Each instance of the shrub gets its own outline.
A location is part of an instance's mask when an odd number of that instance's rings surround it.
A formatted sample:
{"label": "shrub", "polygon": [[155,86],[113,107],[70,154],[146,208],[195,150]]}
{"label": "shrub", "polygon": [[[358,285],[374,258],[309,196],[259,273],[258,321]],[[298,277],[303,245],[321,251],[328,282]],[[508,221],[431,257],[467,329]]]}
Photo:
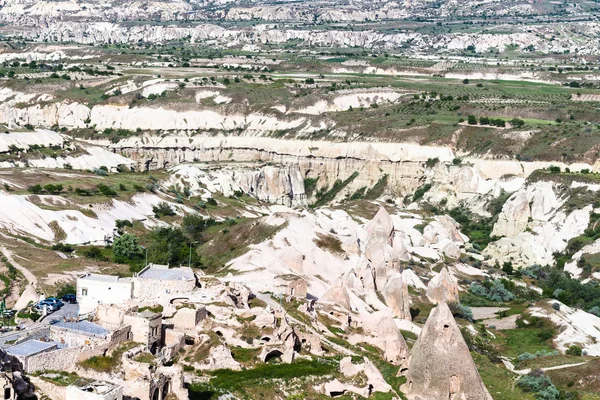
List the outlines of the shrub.
{"label": "shrub", "polygon": [[561,167],[552,165],[548,167],[548,171],[551,173],[556,174],[561,172]]}
{"label": "shrub", "polygon": [[506,273],[508,275],[512,275],[513,273],[513,267],[511,262],[504,262],[503,264],[502,271]]}
{"label": "shrub", "polygon": [[215,224],[217,222],[213,219],[204,219],[201,215],[197,214],[187,214],[182,218],[181,228],[184,234],[192,241],[196,241],[200,242],[203,238],[203,233],[205,229]]}
{"label": "shrub", "polygon": [[513,300],[515,296],[505,288],[503,284],[500,280],[497,279],[492,282],[492,286],[489,290],[488,297],[491,301],[504,302]]}
{"label": "shrub", "polygon": [[553,303],[552,306],[554,310],[559,311],[560,309],[560,304],[558,303]]}
{"label": "shrub", "polygon": [[93,246],[83,251],[83,253],[85,257],[98,260],[101,261],[108,261],[108,258],[103,255],[101,250],[99,247]]}
{"label": "shrub", "polygon": [[110,187],[104,184],[98,184],[97,186],[97,190],[103,195],[107,196],[108,197],[116,196],[118,195],[116,191]]}
{"label": "shrub", "polygon": [[427,168],[431,168],[438,164],[439,162],[439,158],[435,157],[437,158],[429,158],[426,162],[425,164]]}
{"label": "shrub", "polygon": [[469,292],[478,296],[484,297],[492,301],[497,302],[505,302],[514,300],[515,297],[513,293],[506,289],[503,283],[499,278],[495,280],[485,282],[483,285],[475,282],[472,283],[469,288]]}
{"label": "shrub", "polygon": [[43,191],[43,187],[39,184],[35,184],[37,185],[29,186],[27,190],[31,193],[36,194],[38,194],[42,192]]}
{"label": "shrub", "polygon": [[595,306],[588,310],[588,312],[598,317],[600,317],[600,308],[599,306]]}
{"label": "shrub", "polygon": [[121,229],[125,227],[133,227],[133,223],[129,220],[125,220],[117,219],[115,222],[115,226],[119,229]]}
{"label": "shrub", "polygon": [[483,286],[476,282],[472,282],[469,288],[469,292],[482,297],[487,297],[488,293],[488,290]]}
{"label": "shrub", "polygon": [[52,246],[52,250],[67,253],[71,253],[75,250],[73,246],[69,244],[59,243],[56,244]]}
{"label": "shrub", "polygon": [[577,356],[581,356],[583,352],[583,350],[580,346],[576,345],[571,345],[566,351],[565,353],[568,355]]}
{"label": "shrub", "polygon": [[517,386],[522,387],[525,391],[537,393],[553,385],[550,379],[540,370],[534,370],[527,375],[523,375],[517,382]]}
{"label": "shrub", "polygon": [[160,218],[164,216],[172,216],[176,215],[175,211],[172,208],[168,203],[164,202],[161,202],[154,206],[153,207],[153,211],[156,218]]}
{"label": "shrub", "polygon": [[431,189],[432,185],[430,184],[426,184],[416,189],[412,197],[412,201],[415,202],[422,198],[425,194],[426,193]]}
{"label": "shrub", "polygon": [[473,315],[472,310],[468,307],[461,304],[457,302],[449,302],[448,305],[454,317],[458,318],[462,318],[472,322],[473,320]]}

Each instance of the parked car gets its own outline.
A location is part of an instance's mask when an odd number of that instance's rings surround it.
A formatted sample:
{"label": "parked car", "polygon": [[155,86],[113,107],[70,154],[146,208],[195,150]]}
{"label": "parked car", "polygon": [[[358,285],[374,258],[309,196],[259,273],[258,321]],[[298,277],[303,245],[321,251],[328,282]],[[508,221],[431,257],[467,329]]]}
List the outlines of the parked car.
{"label": "parked car", "polygon": [[64,304],[62,301],[54,297],[49,297],[51,298],[46,298],[46,299],[42,301],[46,302],[51,303],[55,305],[59,308],[63,306]]}
{"label": "parked car", "polygon": [[75,294],[68,294],[64,296],[63,295],[62,300],[66,303],[73,304],[77,303],[76,296]]}
{"label": "parked car", "polygon": [[47,313],[49,314],[56,310],[57,308],[57,307],[51,304],[43,304],[40,302],[41,303],[37,303],[33,308],[33,310],[39,314],[41,314],[44,312],[44,308],[46,308]]}
{"label": "parked car", "polygon": [[46,306],[48,310],[53,312],[59,309],[59,306],[52,302],[46,300],[42,300],[36,305],[40,308],[39,309],[43,310],[43,307]]}
{"label": "parked car", "polygon": [[8,318],[13,318],[16,312],[17,311],[13,310],[8,309],[3,311],[3,317]]}

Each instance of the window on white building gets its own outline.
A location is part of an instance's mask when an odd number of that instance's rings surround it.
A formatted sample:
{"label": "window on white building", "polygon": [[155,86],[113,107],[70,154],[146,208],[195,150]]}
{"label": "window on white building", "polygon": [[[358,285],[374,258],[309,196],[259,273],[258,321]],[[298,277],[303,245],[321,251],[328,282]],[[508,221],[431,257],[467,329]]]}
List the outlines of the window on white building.
{"label": "window on white building", "polygon": [[88,294],[88,289],[86,288],[82,288],[81,293],[82,296],[87,296]]}

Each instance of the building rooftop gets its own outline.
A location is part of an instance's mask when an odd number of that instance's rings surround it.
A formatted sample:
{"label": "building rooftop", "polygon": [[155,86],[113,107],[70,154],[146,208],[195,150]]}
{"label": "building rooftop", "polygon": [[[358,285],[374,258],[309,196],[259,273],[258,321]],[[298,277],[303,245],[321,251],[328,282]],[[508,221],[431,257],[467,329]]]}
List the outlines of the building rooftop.
{"label": "building rooftop", "polygon": [[121,278],[118,276],[109,275],[97,274],[93,274],[89,273],[79,277],[79,279],[87,280],[91,281],[108,282],[118,282],[122,281],[125,282],[130,281],[130,278]]}
{"label": "building rooftop", "polygon": [[24,357],[33,355],[56,348],[58,344],[57,342],[46,342],[38,340],[29,340],[13,346],[6,348],[5,351],[9,354],[15,356],[24,356]]}
{"label": "building rooftop", "polygon": [[171,268],[167,265],[150,264],[142,270],[137,276],[137,277],[145,279],[161,280],[184,281],[195,281],[195,276],[191,268],[187,267],[181,267]]}
{"label": "building rooftop", "polygon": [[94,323],[88,321],[70,322],[60,320],[52,323],[52,327],[56,327],[68,330],[76,333],[85,335],[90,336],[96,336],[105,337],[108,335],[109,331],[101,326]]}

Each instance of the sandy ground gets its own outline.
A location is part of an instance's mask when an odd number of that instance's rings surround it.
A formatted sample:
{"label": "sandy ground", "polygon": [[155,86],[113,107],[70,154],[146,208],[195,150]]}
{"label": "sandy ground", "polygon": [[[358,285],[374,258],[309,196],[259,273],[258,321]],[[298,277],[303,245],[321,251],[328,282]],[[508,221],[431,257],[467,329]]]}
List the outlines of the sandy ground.
{"label": "sandy ground", "polygon": [[493,318],[495,319],[497,312],[510,310],[508,308],[496,307],[472,307],[471,309],[473,313],[473,318],[476,320],[488,319]]}
{"label": "sandy ground", "polygon": [[484,325],[488,327],[493,325],[497,330],[513,329],[517,329],[516,321],[519,315],[513,315],[508,317],[500,319],[496,318],[492,318],[486,319],[482,321]]}

